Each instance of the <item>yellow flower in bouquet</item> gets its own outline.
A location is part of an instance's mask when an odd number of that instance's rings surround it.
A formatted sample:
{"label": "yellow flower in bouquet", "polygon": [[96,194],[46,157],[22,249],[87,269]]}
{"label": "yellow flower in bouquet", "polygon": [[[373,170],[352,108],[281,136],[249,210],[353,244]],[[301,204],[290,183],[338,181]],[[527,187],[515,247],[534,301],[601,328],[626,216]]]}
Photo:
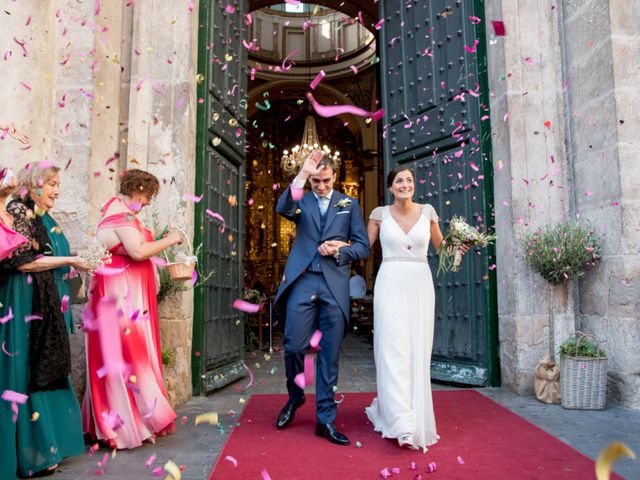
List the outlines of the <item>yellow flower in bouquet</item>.
{"label": "yellow flower in bouquet", "polygon": [[496,239],[495,235],[481,232],[466,223],[465,219],[461,217],[455,216],[450,220],[449,228],[438,251],[439,262],[438,269],[438,275],[442,272],[446,273],[450,271],[457,272],[461,263],[463,254],[462,247],[465,245],[472,247],[477,246],[482,247],[486,247]]}

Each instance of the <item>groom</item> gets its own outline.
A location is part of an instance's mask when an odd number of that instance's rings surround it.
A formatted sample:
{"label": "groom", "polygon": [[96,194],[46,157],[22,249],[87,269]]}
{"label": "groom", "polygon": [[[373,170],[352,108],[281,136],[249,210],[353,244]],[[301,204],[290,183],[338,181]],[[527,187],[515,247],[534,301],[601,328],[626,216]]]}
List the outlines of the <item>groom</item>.
{"label": "groom", "polygon": [[[278,417],[276,425],[279,430],[292,423],[296,410],[305,403],[304,392],[294,381],[296,375],[304,371],[304,355],[310,347],[310,337],[318,329],[322,334],[317,357],[316,380],[316,424],[315,434],[339,445],[349,445],[349,439],[334,428],[337,406],[334,400],[334,390],[337,384],[339,352],[342,339],[345,333],[349,316],[349,262],[368,258],[370,247],[364,222],[358,201],[332,189],[336,178],[336,167],[332,159],[323,157],[321,151],[315,151],[307,158],[296,177],[279,199],[276,212],[296,224],[296,235],[275,300],[286,302],[286,316],[284,346],[287,383],[289,398]],[[312,192],[300,195],[308,179]]]}

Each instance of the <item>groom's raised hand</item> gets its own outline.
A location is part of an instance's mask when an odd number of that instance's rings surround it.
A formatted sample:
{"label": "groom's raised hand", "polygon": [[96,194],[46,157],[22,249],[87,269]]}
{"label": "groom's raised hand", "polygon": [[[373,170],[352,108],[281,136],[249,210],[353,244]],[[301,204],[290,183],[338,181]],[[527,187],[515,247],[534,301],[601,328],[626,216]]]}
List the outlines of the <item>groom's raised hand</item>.
{"label": "groom's raised hand", "polygon": [[326,167],[318,167],[318,163],[319,163],[325,154],[320,150],[314,150],[307,158],[303,164],[299,173],[298,176],[304,176],[305,179],[318,174]]}

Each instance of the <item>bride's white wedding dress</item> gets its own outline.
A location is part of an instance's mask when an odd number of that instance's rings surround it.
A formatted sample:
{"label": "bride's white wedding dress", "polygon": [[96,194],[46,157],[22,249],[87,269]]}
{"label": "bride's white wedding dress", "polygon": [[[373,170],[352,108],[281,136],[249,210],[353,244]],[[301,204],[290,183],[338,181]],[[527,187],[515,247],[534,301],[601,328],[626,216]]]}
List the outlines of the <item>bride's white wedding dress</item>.
{"label": "bride's white wedding dress", "polygon": [[430,222],[439,220],[435,211],[431,205],[423,205],[420,218],[407,234],[394,220],[388,206],[375,208],[369,218],[381,221],[379,234],[383,255],[383,261],[376,278],[374,293],[374,351],[376,368],[377,396],[366,410],[366,414],[376,430],[386,438],[398,438],[405,434],[411,434],[414,440],[413,445],[424,450],[439,439],[436,429],[430,381],[430,365],[434,331],[435,295],[432,277],[427,258],[427,252],[430,239]]}

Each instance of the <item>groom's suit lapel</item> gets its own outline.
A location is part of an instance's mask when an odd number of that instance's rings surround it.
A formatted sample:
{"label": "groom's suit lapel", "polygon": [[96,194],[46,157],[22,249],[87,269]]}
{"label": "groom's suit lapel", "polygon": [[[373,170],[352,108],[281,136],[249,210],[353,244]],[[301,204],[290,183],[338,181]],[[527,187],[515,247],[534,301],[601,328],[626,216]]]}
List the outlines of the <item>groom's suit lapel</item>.
{"label": "groom's suit lapel", "polygon": [[320,213],[319,210],[318,201],[312,191],[304,196],[302,202],[304,206],[310,213],[318,229],[321,233]]}

